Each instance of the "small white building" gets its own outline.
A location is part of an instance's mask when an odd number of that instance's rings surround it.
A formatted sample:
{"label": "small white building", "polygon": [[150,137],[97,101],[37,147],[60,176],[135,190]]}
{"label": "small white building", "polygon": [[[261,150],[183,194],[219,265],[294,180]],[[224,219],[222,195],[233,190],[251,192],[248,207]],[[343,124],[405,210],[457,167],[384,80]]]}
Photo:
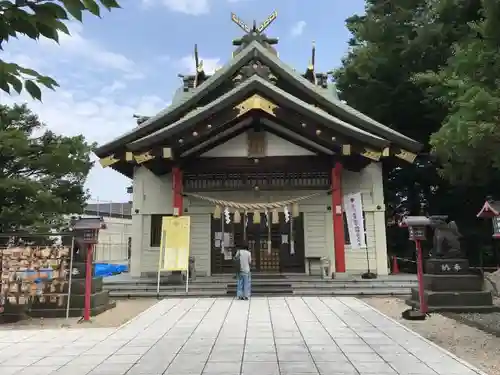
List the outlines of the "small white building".
{"label": "small white building", "polygon": [[[249,32],[234,44],[238,46],[231,61],[210,77],[199,64],[195,75],[184,77],[184,86],[177,91],[171,106],[150,118],[141,118],[139,127],[100,147],[96,152],[103,166],[112,168],[133,180],[131,275],[157,271],[162,217],[168,215],[190,215],[190,253],[195,257],[197,274],[210,275],[233,272],[230,258],[221,245],[223,238],[227,248],[239,242],[247,242],[253,255],[255,272],[278,273],[308,273],[310,259],[328,258],[334,273],[364,273],[367,269],[367,253],[371,270],[383,276],[388,273],[386,239],[386,226],[382,168],[385,159],[401,160],[402,165],[413,162],[422,145],[355,110],[339,100],[334,85],[328,82],[328,74],[316,72],[312,64],[301,74],[282,62],[273,46],[278,40],[266,37],[259,28]],[[353,218],[352,209],[344,204],[351,193],[361,193],[362,217]],[[226,223],[218,210],[227,207],[230,211],[230,224]],[[346,223],[357,237],[351,240]],[[287,209],[292,219],[286,220]]]}
{"label": "small white building", "polygon": [[131,209],[132,205],[130,202],[124,203],[101,202],[97,203],[90,203],[85,207],[83,216],[102,217],[107,228],[99,231],[98,243],[94,252],[94,260],[97,262],[104,262],[124,264],[128,264],[131,253],[132,233],[132,220]]}

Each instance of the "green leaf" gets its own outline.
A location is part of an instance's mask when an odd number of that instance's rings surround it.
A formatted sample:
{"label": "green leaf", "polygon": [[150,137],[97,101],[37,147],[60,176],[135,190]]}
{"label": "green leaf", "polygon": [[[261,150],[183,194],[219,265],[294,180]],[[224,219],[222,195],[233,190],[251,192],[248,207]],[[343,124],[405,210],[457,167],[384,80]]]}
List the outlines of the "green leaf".
{"label": "green leaf", "polygon": [[59,41],[59,35],[56,28],[53,27],[46,24],[41,23],[37,23],[37,27],[41,35],[45,36],[46,38],[51,39],[57,42]]}
{"label": "green leaf", "polygon": [[45,17],[49,16],[56,19],[68,19],[67,13],[63,7],[57,4],[53,3],[45,3],[41,4],[35,4],[31,5],[32,10],[38,15],[41,15]]}
{"label": "green leaf", "polygon": [[28,68],[20,67],[19,65],[18,69],[21,73],[32,76],[32,77],[36,77],[40,76],[40,74],[34,70]]}
{"label": "green leaf", "polygon": [[46,76],[41,76],[37,77],[37,82],[41,83],[41,84],[50,89],[52,90],[56,89],[54,88],[59,86],[59,85],[55,80],[50,77]]}
{"label": "green leaf", "polygon": [[[0,42],[3,41],[7,42],[9,38],[11,29],[10,29],[8,24],[2,20],[0,18]],[[1,43],[0,45],[0,51],[1,49]]]}
{"label": "green leaf", "polygon": [[82,20],[82,11],[86,9],[80,0],[61,0],[65,7],[68,12],[76,19],[81,22]]}
{"label": "green leaf", "polygon": [[65,34],[70,35],[69,29],[67,27],[63,22],[57,20],[55,21],[54,22],[54,27],[58,30],[64,33]]}
{"label": "green leaf", "polygon": [[110,10],[113,8],[120,8],[120,6],[116,0],[100,0],[100,1],[103,5],[105,7],[109,10]]}
{"label": "green leaf", "polygon": [[84,5],[86,9],[96,16],[100,17],[100,9],[98,4],[93,0],[82,0]]}
{"label": "green leaf", "polygon": [[31,80],[26,80],[24,84],[25,89],[26,89],[31,96],[35,99],[41,101],[41,91],[39,87]]}
{"label": "green leaf", "polygon": [[24,12],[14,12],[10,14],[10,27],[17,32],[24,34],[33,39],[37,39],[40,34],[36,26],[35,16],[30,15]]}
{"label": "green leaf", "polygon": [[[69,29],[68,28],[65,23],[56,19],[52,18],[47,18],[49,19],[39,19],[39,23],[37,24],[42,24],[53,29],[57,32],[58,31],[60,31],[68,35],[70,35]],[[45,36],[45,33],[44,35],[40,29],[40,33]]]}
{"label": "green leaf", "polygon": [[7,74],[6,80],[14,89],[18,94],[20,94],[23,86],[22,81],[13,74]]}
{"label": "green leaf", "polygon": [[5,72],[3,73],[19,74],[19,67],[17,64],[11,63],[7,63],[1,60],[0,61],[0,71]]}
{"label": "green leaf", "polygon": [[4,75],[4,76],[0,78],[0,89],[9,94],[10,94],[10,86],[8,84],[6,78],[9,76]]}

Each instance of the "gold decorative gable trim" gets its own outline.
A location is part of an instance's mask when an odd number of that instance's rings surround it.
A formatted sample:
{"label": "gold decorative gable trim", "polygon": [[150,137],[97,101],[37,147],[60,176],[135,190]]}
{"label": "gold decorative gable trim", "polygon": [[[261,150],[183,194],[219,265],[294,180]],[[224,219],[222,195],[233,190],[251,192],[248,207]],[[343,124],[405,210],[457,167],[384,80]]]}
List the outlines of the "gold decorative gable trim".
{"label": "gold decorative gable trim", "polygon": [[237,118],[252,110],[256,109],[261,110],[275,117],[275,111],[279,106],[275,104],[261,96],[255,93],[254,95],[250,97],[234,107],[238,112]]}
{"label": "gold decorative gable trim", "polygon": [[410,163],[413,163],[415,160],[417,155],[416,154],[406,150],[401,149],[399,152],[395,153],[395,155],[396,157],[401,159]]}
{"label": "gold decorative gable trim", "polygon": [[131,163],[141,164],[154,159],[157,157],[161,157],[164,159],[172,159],[172,152],[171,148],[165,147],[158,150],[150,150],[146,152],[135,154],[129,151],[124,153],[122,157],[118,157],[113,154],[106,157],[100,159],[99,161],[102,167],[106,168],[120,161],[133,162]]}
{"label": "gold decorative gable trim", "polygon": [[145,162],[149,161],[155,158],[151,151],[150,151],[135,155],[134,154],[134,158],[137,163],[137,164],[141,164]]}
{"label": "gold decorative gable trim", "polygon": [[350,144],[342,144],[341,151],[342,155],[347,156],[354,154],[359,154],[364,157],[370,159],[374,161],[379,161],[381,156],[382,156],[382,150],[379,151],[368,148],[364,148],[354,147]]}
{"label": "gold decorative gable trim", "polygon": [[363,156],[374,161],[379,161],[382,154],[382,152],[381,151],[377,151],[365,148],[365,150],[360,154]]}
{"label": "gold decorative gable trim", "polygon": [[114,154],[112,154],[107,157],[103,158],[101,158],[99,162],[100,162],[101,166],[105,168],[110,166],[120,161],[120,159],[119,158],[115,158]]}

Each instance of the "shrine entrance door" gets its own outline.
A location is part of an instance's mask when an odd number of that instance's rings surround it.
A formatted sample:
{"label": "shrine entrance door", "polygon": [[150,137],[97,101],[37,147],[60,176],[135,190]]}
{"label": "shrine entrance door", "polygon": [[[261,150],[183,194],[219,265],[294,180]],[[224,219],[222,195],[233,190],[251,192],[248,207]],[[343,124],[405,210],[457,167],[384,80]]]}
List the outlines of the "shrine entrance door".
{"label": "shrine entrance door", "polygon": [[[219,238],[221,238],[221,219],[212,219],[212,244],[211,261],[213,274],[234,272],[230,253],[234,255],[234,247],[241,243],[247,243],[252,254],[252,272],[273,273],[301,273],[305,272],[303,215],[293,218],[292,223],[286,223],[284,213],[279,212],[279,223],[271,224],[269,229],[265,213],[261,213],[259,222],[255,222],[253,213],[248,213],[245,218],[242,214],[241,223],[233,223],[224,225],[224,230],[228,244],[225,254],[221,251]],[[269,238],[271,242],[271,247],[269,252],[268,242]],[[294,244],[292,250],[291,240]]]}
{"label": "shrine entrance door", "polygon": [[[304,272],[304,236],[302,215],[293,219],[292,225],[285,223],[284,213],[279,212],[279,223],[271,224],[269,229],[265,214],[261,213],[260,223],[255,223],[253,217],[253,213],[248,214],[247,237],[248,246],[252,254],[254,272],[273,273],[300,272]],[[294,254],[291,250],[291,243],[292,237],[294,242]],[[290,230],[292,226],[294,236],[290,237]],[[269,238],[271,242],[271,246],[269,250],[268,244]]]}

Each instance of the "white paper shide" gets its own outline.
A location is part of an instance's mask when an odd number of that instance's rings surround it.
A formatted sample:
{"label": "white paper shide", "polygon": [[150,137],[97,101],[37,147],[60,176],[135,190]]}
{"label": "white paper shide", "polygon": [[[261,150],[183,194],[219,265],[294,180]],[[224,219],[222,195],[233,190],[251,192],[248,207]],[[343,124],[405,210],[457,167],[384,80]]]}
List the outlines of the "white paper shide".
{"label": "white paper shide", "polygon": [[351,248],[352,249],[366,248],[365,231],[363,215],[363,211],[362,198],[361,193],[352,193],[344,196],[344,209],[346,216]]}

